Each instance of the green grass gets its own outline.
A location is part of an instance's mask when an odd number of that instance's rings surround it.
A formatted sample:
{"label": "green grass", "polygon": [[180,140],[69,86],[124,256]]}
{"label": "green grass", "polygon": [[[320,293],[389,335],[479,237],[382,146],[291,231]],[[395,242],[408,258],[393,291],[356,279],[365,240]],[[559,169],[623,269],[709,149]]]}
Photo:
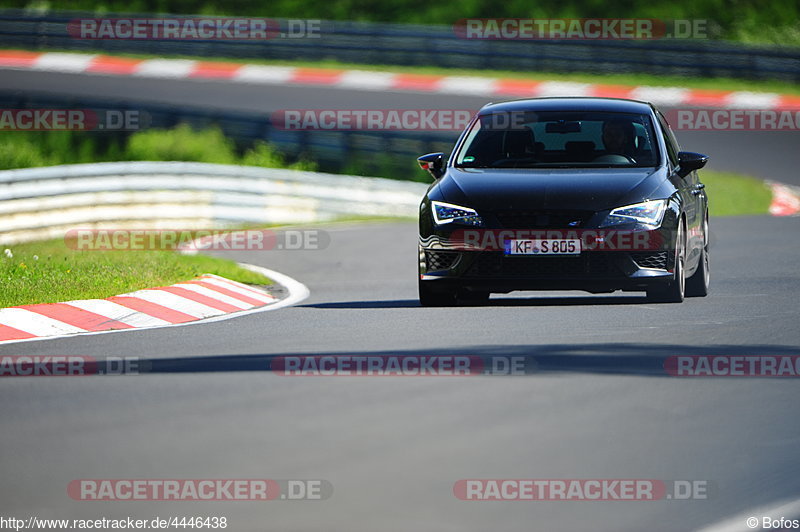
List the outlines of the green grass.
{"label": "green grass", "polygon": [[[681,87],[685,88],[730,91],[772,92],[793,95],[800,95],[800,85],[790,82],[771,80],[749,80],[719,77],[701,78],[630,73],[622,74],[560,73],[535,71],[447,68],[432,66],[409,66],[349,63],[329,60],[306,61],[302,60],[234,59],[223,57],[202,57],[187,55],[166,55],[115,53],[114,56],[142,59],[162,58],[185,59],[250,64],[305,67],[305,68],[346,69],[432,75],[470,76],[514,79],[534,81],[562,81],[629,86]],[[74,53],[74,50],[58,50],[51,50]]]}
{"label": "green grass", "polygon": [[49,240],[8,246],[14,256],[10,258],[4,253],[0,254],[0,308],[26,304],[59,302],[77,299],[103,298],[142,289],[168,285],[192,279],[204,273],[216,274],[243,283],[263,285],[271,284],[271,280],[261,275],[241,268],[234,261],[202,255],[183,255],[169,251],[76,251],[68,248],[63,240]]}
{"label": "green grass", "polygon": [[706,186],[706,190],[709,201],[710,214],[715,217],[722,216],[751,215],[767,214],[772,196],[770,187],[762,181],[756,178],[734,173],[709,170],[701,170],[700,179]]}

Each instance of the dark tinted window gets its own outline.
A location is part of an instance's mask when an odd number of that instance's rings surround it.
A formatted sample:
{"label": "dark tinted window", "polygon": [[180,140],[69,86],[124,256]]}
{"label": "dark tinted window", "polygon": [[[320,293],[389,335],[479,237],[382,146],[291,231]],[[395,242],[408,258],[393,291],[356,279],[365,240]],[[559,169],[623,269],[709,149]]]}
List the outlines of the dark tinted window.
{"label": "dark tinted window", "polygon": [[606,167],[610,166],[631,167],[655,166],[658,160],[658,151],[652,122],[649,115],[600,112],[520,112],[489,113],[480,117],[471,128],[462,147],[457,155],[455,165],[465,167]]}

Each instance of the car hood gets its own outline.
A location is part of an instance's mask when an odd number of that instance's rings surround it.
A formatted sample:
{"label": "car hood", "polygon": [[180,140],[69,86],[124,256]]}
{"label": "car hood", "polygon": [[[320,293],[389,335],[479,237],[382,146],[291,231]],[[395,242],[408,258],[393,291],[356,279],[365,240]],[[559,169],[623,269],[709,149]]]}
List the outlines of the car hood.
{"label": "car hood", "polygon": [[600,211],[649,199],[666,180],[666,171],[662,168],[524,169],[464,169],[451,167],[438,185],[438,189],[443,201],[481,209],[495,210],[500,209],[560,209]]}

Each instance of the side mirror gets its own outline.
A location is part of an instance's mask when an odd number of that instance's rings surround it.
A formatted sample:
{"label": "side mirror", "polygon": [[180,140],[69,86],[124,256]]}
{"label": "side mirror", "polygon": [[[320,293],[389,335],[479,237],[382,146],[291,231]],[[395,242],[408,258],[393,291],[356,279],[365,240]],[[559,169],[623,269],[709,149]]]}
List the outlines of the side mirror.
{"label": "side mirror", "polygon": [[708,161],[708,156],[702,154],[691,152],[685,152],[683,151],[678,153],[678,165],[677,174],[681,177],[685,177],[693,171],[695,171],[704,167]]}
{"label": "side mirror", "polygon": [[437,152],[428,154],[418,157],[417,161],[422,169],[430,173],[434,179],[439,179],[444,173],[443,167],[444,165],[444,154],[441,152]]}

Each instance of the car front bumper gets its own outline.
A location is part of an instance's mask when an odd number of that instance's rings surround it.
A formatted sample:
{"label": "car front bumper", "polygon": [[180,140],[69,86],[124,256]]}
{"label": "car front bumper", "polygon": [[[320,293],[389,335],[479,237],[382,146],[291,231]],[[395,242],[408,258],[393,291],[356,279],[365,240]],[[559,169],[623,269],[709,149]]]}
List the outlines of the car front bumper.
{"label": "car front bumper", "polygon": [[672,232],[664,229],[649,232],[650,242],[659,242],[644,249],[584,250],[578,255],[508,255],[496,249],[466,249],[449,239],[447,235],[433,235],[419,242],[419,265],[420,281],[450,289],[458,288],[476,291],[507,292],[515,290],[582,290],[592,292],[607,292],[616,290],[639,291],[670,282],[674,277],[674,245],[671,240]]}

